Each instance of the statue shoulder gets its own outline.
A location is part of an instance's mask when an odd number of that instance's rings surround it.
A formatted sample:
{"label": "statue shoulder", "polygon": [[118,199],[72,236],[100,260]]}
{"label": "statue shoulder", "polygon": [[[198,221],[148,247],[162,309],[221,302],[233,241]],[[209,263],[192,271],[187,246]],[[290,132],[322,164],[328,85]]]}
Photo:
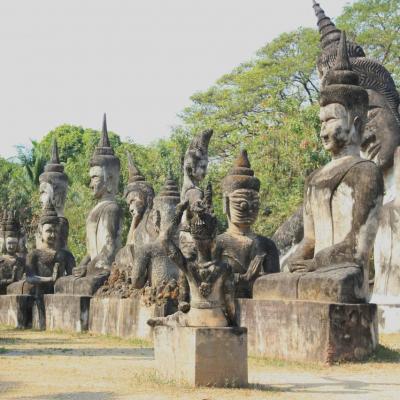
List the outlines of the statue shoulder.
{"label": "statue shoulder", "polygon": [[361,159],[352,165],[349,169],[343,180],[347,183],[351,184],[355,187],[364,187],[369,188],[374,187],[379,194],[380,192],[383,196],[384,187],[384,183],[382,174],[378,166],[374,162],[367,160]]}

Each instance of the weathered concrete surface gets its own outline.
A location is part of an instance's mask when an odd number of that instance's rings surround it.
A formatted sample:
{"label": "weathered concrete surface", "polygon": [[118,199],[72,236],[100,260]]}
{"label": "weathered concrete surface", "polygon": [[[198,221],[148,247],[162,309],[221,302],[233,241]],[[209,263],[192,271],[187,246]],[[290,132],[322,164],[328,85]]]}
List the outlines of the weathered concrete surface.
{"label": "weathered concrete surface", "polygon": [[202,328],[157,326],[154,330],[154,343],[155,359],[160,375],[166,379],[189,384],[194,386],[245,387],[248,383],[247,334],[247,330],[242,328]]}
{"label": "weathered concrete surface", "polygon": [[239,299],[237,303],[237,322],[239,326],[247,327],[249,336],[249,355],[293,361],[328,363],[346,360],[350,361],[360,360],[374,351],[378,343],[377,305],[373,304],[345,304],[316,302],[295,300],[263,300]]}
{"label": "weathered concrete surface", "polygon": [[[60,330],[74,332],[80,332],[88,330],[90,300],[89,296],[51,294],[47,295],[44,295],[45,317],[47,330]],[[37,322],[37,308],[34,306],[33,315],[33,327]]]}
{"label": "weathered concrete surface", "polygon": [[32,307],[33,297],[29,295],[0,295],[0,325],[8,325],[17,328],[27,328],[31,327],[32,321]]}
{"label": "weathered concrete surface", "polygon": [[400,304],[378,304],[378,313],[379,333],[400,333]]}
{"label": "weathered concrete surface", "polygon": [[89,331],[95,333],[104,334],[122,337],[131,337],[148,339],[152,339],[152,329],[147,323],[148,319],[158,315],[159,308],[155,305],[148,307],[142,304],[139,298],[131,298],[123,299],[115,297],[102,298],[98,297],[92,297],[91,302],[89,316]]}

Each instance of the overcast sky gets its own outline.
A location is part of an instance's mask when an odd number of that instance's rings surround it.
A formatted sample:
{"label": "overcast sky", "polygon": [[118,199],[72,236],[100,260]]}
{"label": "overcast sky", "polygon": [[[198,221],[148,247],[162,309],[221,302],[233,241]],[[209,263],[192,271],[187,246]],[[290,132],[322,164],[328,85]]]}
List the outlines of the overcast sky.
{"label": "overcast sky", "polygon": [[[316,21],[310,0],[78,0],[11,0],[0,3],[0,110],[2,118],[0,156],[7,157],[15,155],[15,144],[29,145],[31,139],[40,140],[48,131],[64,123],[100,129],[103,112],[107,112],[109,130],[144,144],[161,137],[167,137],[171,126],[178,122],[176,114],[190,103],[189,98],[194,92],[206,89],[223,74],[252,57],[257,49],[283,32],[293,30],[300,26],[315,27]],[[334,18],[340,14],[343,6],[350,2],[345,0],[320,0],[322,6],[330,17]]]}

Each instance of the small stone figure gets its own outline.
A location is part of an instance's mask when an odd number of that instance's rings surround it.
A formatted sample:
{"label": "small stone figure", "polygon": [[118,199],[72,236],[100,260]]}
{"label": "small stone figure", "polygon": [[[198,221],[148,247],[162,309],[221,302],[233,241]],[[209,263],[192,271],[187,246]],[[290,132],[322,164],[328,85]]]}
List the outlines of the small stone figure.
{"label": "small stone figure", "polygon": [[254,285],[255,291],[286,299],[292,287],[293,291],[289,296],[306,300],[323,300],[344,303],[361,303],[369,300],[368,271],[369,256],[376,234],[378,217],[382,202],[383,192],[383,179],[380,170],[373,162],[360,158],[360,145],[368,109],[368,93],[358,85],[358,75],[353,71],[348,57],[345,35],[343,31],[335,65],[329,72],[326,78],[326,84],[321,92],[320,106],[320,116],[322,124],[320,136],[326,150],[332,154],[332,161],[310,175],[305,185],[304,210],[304,238],[288,262],[290,271],[297,274],[279,273],[259,278]]}
{"label": "small stone figure", "polygon": [[58,280],[55,287],[55,293],[74,294],[88,296],[92,296],[108,277],[116,254],[120,247],[120,237],[122,222],[122,212],[116,201],[115,197],[118,190],[120,163],[110,145],[108,135],[105,114],[104,116],[102,134],[98,145],[95,150],[90,163],[90,186],[97,204],[89,213],[86,224],[86,231],[88,255],[83,259],[78,267],[74,268],[72,277],[65,277]]}
{"label": "small stone figure", "polygon": [[[64,166],[60,164],[57,141],[54,137],[52,145],[52,151],[51,160],[46,165],[43,172],[39,177],[40,187],[39,185],[40,195],[40,201],[42,205],[42,211],[50,203],[52,204],[56,211],[59,218],[59,242],[58,247],[67,249],[69,226],[68,221],[64,215],[64,210],[68,186],[68,178],[64,171]],[[42,242],[38,236],[37,239],[36,248],[39,248]]]}
{"label": "small stone figure", "polygon": [[59,233],[60,220],[52,204],[48,203],[41,216],[38,228],[39,235],[42,242],[39,249],[35,249],[28,253],[26,261],[26,282],[22,281],[17,282],[9,286],[7,292],[9,294],[33,294],[38,312],[38,322],[40,330],[45,328],[45,311],[43,299],[43,294],[52,294],[54,291],[54,284],[58,278],[70,275],[75,264],[73,256],[66,249],[58,249]]}
{"label": "small stone figure", "polygon": [[223,198],[223,207],[228,219],[228,230],[217,237],[217,246],[221,254],[222,259],[232,266],[235,276],[236,298],[251,298],[253,283],[261,274],[279,272],[279,253],[273,241],[265,237],[255,234],[251,229],[257,218],[259,210],[260,201],[259,197],[260,181],[255,177],[248,158],[246,150],[242,150],[233,167],[222,182]]}
{"label": "small stone figure", "polygon": [[5,213],[2,219],[0,228],[1,228],[0,235],[4,238],[5,246],[5,252],[0,257],[0,294],[7,294],[7,286],[22,279],[22,276],[25,271],[25,259],[18,255],[20,238],[21,235],[19,222],[17,220],[15,211],[5,212]]}
{"label": "small stone figure", "polygon": [[400,241],[400,147],[398,147],[395,154],[394,166],[395,168],[395,179],[396,195],[394,200],[384,205],[380,217],[380,221],[375,243],[374,251],[375,277],[372,302],[387,304],[393,303],[400,304],[400,249],[399,245]]}
{"label": "small stone figure", "polygon": [[154,191],[152,187],[145,179],[133,161],[132,155],[128,152],[127,154],[128,162],[128,167],[129,177],[128,184],[125,190],[125,198],[132,216],[132,220],[126,243],[127,245],[136,244],[140,245],[148,242],[149,238],[148,232],[146,230],[146,226],[149,214],[153,207]]}
{"label": "small stone figure", "polygon": [[[187,211],[188,228],[196,246],[197,251],[196,259],[191,261],[187,260],[172,239],[174,232],[178,227],[185,209],[189,206],[189,202],[178,205],[175,220],[165,233],[163,239],[169,256],[183,272],[190,288],[190,310],[186,313],[179,311],[172,315],[166,317],[152,318],[147,323],[152,326],[161,325],[207,327],[224,327],[234,325],[235,306],[234,301],[234,277],[231,267],[224,262],[217,259],[215,255],[217,219],[212,213],[211,202],[211,195],[206,195],[203,200],[197,200]],[[262,260],[265,255],[261,255]]]}

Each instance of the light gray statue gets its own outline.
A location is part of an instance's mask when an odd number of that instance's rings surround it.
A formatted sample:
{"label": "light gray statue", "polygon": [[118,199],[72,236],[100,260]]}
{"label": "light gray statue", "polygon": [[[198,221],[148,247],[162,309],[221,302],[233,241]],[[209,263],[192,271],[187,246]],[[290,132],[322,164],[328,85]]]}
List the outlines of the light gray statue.
{"label": "light gray statue", "polygon": [[73,276],[59,279],[55,287],[55,292],[91,296],[108,278],[116,254],[120,247],[120,238],[122,223],[122,213],[115,197],[118,190],[120,167],[119,159],[115,155],[109,141],[106,122],[106,116],[104,115],[102,134],[98,145],[90,162],[90,187],[97,202],[96,206],[89,213],[86,223],[86,242],[88,254],[73,271]]}

